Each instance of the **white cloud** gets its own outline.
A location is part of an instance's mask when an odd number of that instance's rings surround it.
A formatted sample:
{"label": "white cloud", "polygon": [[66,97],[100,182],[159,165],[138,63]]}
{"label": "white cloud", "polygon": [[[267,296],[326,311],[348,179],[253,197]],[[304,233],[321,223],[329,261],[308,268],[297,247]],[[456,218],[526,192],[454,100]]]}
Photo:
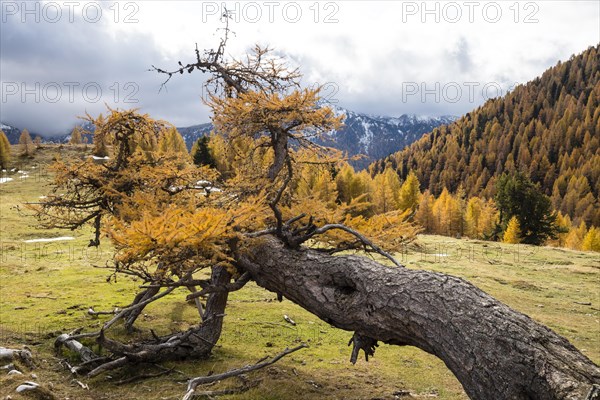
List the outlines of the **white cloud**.
{"label": "white cloud", "polygon": [[[2,29],[2,82],[63,82],[70,79],[82,83],[99,80],[103,84],[135,82],[139,89],[137,106],[156,117],[169,120],[180,126],[208,121],[208,113],[200,101],[202,76],[175,76],[168,85],[168,92],[158,93],[162,77],[144,71],[152,64],[175,68],[178,61],[193,61],[195,42],[202,48],[216,46],[220,37],[218,16],[222,3],[236,14],[228,50],[231,55],[240,56],[255,43],[269,44],[301,66],[307,84],[333,82],[328,91],[337,97],[339,104],[360,111],[381,114],[462,114],[482,104],[481,88],[487,83],[496,82],[505,90],[514,83],[531,80],[546,69],[600,41],[600,3],[594,1],[448,2],[365,1],[306,2],[250,1],[227,2],[215,1],[148,1],[102,2],[102,19],[92,24],[82,16],[82,9],[89,3],[88,11],[94,9],[95,2],[79,3],[73,23],[62,18],[58,23],[36,22],[21,23],[22,14],[4,11]],[[5,122],[24,122],[40,127],[57,126],[67,118],[89,111],[100,112],[103,101],[93,104],[43,101],[36,103],[16,101],[18,95],[3,99],[1,119]],[[415,83],[421,90],[457,84],[463,89],[462,97],[456,102],[435,99],[435,95],[402,95],[407,85]],[[468,98],[468,82],[477,82],[476,98]],[[40,8],[62,1],[41,2]]]}

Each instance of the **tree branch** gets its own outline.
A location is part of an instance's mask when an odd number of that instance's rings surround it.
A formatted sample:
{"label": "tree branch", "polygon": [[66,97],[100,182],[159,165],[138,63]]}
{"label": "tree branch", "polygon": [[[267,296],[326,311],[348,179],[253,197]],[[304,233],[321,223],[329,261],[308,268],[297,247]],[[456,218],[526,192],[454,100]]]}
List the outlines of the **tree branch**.
{"label": "tree branch", "polygon": [[227,291],[227,292],[231,292],[239,290],[245,286],[251,279],[251,275],[247,272],[244,272],[235,282],[222,286],[208,286],[202,289],[201,291],[190,294],[186,297],[186,300],[192,300],[205,295],[212,293]]}
{"label": "tree branch", "polygon": [[285,350],[269,360],[252,365],[248,365],[238,369],[231,370],[221,374],[193,378],[188,383],[188,391],[181,400],[190,400],[194,395],[197,386],[226,379],[232,377],[240,375],[260,369],[275,363],[285,356],[301,349],[309,347],[303,343],[302,344],[291,349],[286,348]]}
{"label": "tree branch", "polygon": [[367,246],[371,248],[377,253],[383,256],[391,261],[395,265],[399,267],[405,267],[394,259],[389,253],[385,251],[361,234],[355,230],[342,224],[327,224],[307,234],[297,238],[295,244],[299,245],[303,243],[307,240],[317,235],[322,234],[328,231],[333,229],[337,229],[342,230],[355,236],[360,242]]}

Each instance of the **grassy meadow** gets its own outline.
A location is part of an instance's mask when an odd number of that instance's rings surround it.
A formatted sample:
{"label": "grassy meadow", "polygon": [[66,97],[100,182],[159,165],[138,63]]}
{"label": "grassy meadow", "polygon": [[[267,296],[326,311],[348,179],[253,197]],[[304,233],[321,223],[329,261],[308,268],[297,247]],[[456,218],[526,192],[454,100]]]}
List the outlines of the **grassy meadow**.
{"label": "grassy meadow", "polygon": [[[89,390],[80,387],[60,362],[62,358],[54,354],[53,343],[58,334],[82,327],[87,331],[97,330],[108,316],[90,317],[86,309],[108,310],[129,304],[141,283],[122,276],[108,283],[111,248],[105,241],[98,250],[87,247],[92,231],[40,230],[22,208],[24,203],[36,201],[50,191],[48,165],[59,152],[63,158],[83,157],[83,147],[44,145],[32,160],[13,159],[27,173],[7,172],[1,176],[14,179],[0,184],[0,346],[13,348],[27,345],[37,361],[36,378],[8,376],[0,371],[0,398],[24,399],[33,398],[15,393],[16,386],[25,380],[35,380],[60,399],[178,399],[184,394],[188,377],[221,372],[248,364],[305,341],[310,347],[290,355],[272,366],[247,376],[248,381],[259,383],[247,392],[221,397],[231,399],[380,399],[415,398],[466,399],[462,387],[440,360],[416,348],[381,345],[368,363],[362,359],[355,365],[349,364],[350,348],[346,346],[352,334],[332,327],[289,301],[277,302],[276,295],[251,284],[242,290],[231,294],[222,337],[211,358],[203,361],[170,363],[164,366],[175,369],[171,374],[124,384],[119,381],[138,374],[157,373],[156,367],[144,367],[106,374],[93,379],[76,378],[89,385]],[[536,247],[433,236],[420,236],[397,257],[409,268],[432,270],[462,277],[519,311],[548,326],[565,337],[596,363],[600,363],[600,254],[545,247]],[[184,329],[197,322],[197,309],[181,300],[187,293],[184,289],[147,307],[139,321],[137,336],[147,336],[151,327],[158,335]],[[205,389],[218,390],[240,386],[240,380],[232,379]],[[69,236],[75,239],[50,242],[24,242],[28,240]],[[130,339],[118,325],[110,332],[123,340]],[[284,313],[298,323],[295,327],[284,322]]]}

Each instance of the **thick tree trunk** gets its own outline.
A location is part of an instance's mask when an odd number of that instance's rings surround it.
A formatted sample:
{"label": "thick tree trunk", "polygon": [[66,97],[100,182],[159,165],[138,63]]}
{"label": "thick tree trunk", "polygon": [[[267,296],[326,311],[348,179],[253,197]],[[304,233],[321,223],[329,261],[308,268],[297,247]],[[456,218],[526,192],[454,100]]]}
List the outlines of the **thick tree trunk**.
{"label": "thick tree trunk", "polygon": [[336,327],[355,332],[363,338],[370,338],[390,344],[415,346],[442,359],[462,384],[470,398],[483,400],[520,399],[586,399],[594,384],[600,384],[600,369],[564,338],[526,316],[511,309],[464,280],[444,274],[400,268],[388,268],[366,258],[351,256],[331,256],[311,250],[293,250],[286,248],[275,238],[263,237],[246,243],[238,254],[239,264],[248,271],[260,286],[281,294]]}
{"label": "thick tree trunk", "polygon": [[[172,360],[179,360],[188,358],[192,359],[207,358],[221,335],[224,313],[228,297],[228,291],[221,291],[209,294],[204,315],[204,319],[201,324],[186,331],[167,336],[150,343],[138,343],[130,345],[125,345],[107,338],[103,334],[97,341],[114,355],[122,357],[114,361],[112,365],[102,366],[91,372],[90,376],[94,376],[106,371],[129,363],[148,362],[160,362]],[[211,279],[211,284],[215,286],[226,286],[232,277],[224,267],[213,267]]]}

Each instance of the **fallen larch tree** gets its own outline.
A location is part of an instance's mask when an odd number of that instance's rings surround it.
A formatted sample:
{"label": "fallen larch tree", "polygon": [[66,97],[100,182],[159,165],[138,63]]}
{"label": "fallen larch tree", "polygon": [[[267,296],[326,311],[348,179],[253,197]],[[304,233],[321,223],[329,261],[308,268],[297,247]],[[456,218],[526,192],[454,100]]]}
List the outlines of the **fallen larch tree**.
{"label": "fallen larch tree", "polygon": [[[274,237],[266,237],[246,243],[239,256],[240,264],[260,286],[280,294],[338,328],[354,332],[353,344],[369,355],[373,354],[378,341],[393,345],[417,347],[440,358],[455,375],[471,399],[591,399],[600,394],[600,369],[564,338],[526,316],[514,310],[462,279],[443,274],[425,271],[387,267],[364,257],[352,256],[330,256],[311,249],[289,249]],[[356,351],[352,361],[356,361]]]}
{"label": "fallen larch tree", "polygon": [[[249,280],[292,301],[336,327],[353,332],[351,359],[354,363],[362,350],[368,359],[379,342],[402,346],[415,346],[442,359],[472,399],[488,400],[519,399],[595,399],[599,396],[600,369],[561,336],[503,304],[462,279],[438,273],[405,269],[390,255],[414,235],[415,229],[407,220],[411,212],[394,211],[374,216],[363,196],[341,205],[332,194],[330,170],[343,160],[338,153],[313,144],[310,138],[339,127],[343,119],[319,104],[319,89],[301,90],[298,72],[277,61],[268,49],[258,47],[243,61],[225,61],[226,34],[216,51],[196,52],[196,61],[170,71],[153,68],[169,77],[197,70],[209,74],[210,100],[216,134],[217,169],[192,166],[188,154],[157,151],[156,142],[170,137],[171,127],[134,111],[112,111],[107,118],[90,119],[97,127],[95,135],[113,146],[114,157],[101,166],[86,161],[75,165],[58,164],[55,194],[33,208],[49,227],[78,228],[92,221],[95,228],[94,246],[99,242],[102,227],[115,247],[114,273],[132,275],[144,281],[143,289],[129,306],[122,309],[97,332],[62,335],[57,343],[85,353],[84,368],[70,368],[91,377],[126,365],[208,357],[220,336],[229,292],[242,289]],[[189,300],[205,299],[205,305],[198,301],[199,323],[188,330],[133,343],[121,343],[107,336],[112,326],[121,320],[129,330],[145,305],[165,297],[179,287],[190,288]],[[389,258],[395,266],[385,266],[363,257],[334,255],[348,249],[360,249]],[[97,358],[76,340],[92,336],[110,355]],[[190,380],[187,397],[206,379]],[[304,184],[304,195],[297,194]]]}

